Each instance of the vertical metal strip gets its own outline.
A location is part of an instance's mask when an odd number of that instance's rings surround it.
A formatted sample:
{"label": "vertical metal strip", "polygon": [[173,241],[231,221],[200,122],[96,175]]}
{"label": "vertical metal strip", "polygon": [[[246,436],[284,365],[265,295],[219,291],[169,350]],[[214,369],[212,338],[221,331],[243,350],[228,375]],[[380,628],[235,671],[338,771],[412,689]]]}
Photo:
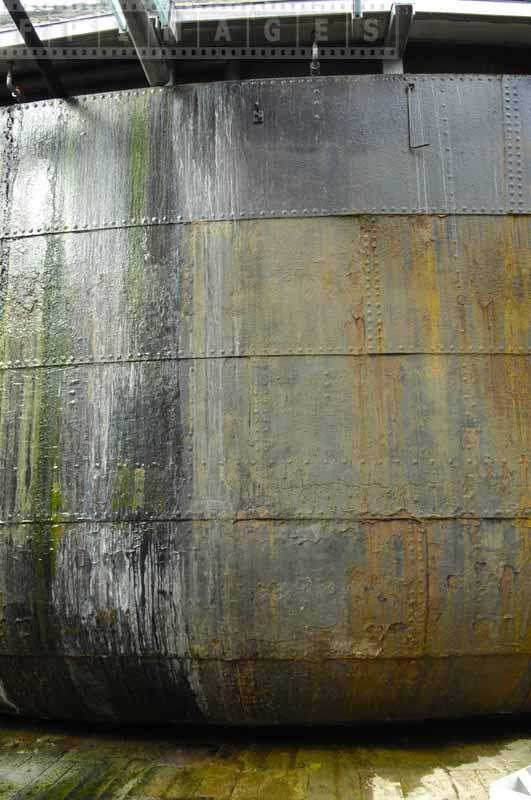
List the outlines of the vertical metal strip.
{"label": "vertical metal strip", "polygon": [[522,158],[522,126],[520,114],[520,106],[517,80],[507,75],[503,80],[503,109],[505,144],[506,175],[508,184],[508,213],[524,213]]}
{"label": "vertical metal strip", "polygon": [[366,288],[366,308],[365,312],[366,336],[366,343],[367,353],[375,352],[374,322],[373,320],[372,297],[372,254],[371,241],[372,223],[365,218],[361,220],[360,232],[361,240],[361,247],[363,263],[363,270]]}

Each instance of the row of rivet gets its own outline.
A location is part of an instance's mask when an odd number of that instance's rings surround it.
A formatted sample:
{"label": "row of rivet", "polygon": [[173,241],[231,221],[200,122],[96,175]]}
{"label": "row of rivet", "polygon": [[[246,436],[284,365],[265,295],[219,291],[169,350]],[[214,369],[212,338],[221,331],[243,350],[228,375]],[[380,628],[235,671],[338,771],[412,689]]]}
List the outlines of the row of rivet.
{"label": "row of rivet", "polygon": [[479,421],[474,414],[476,403],[471,402],[470,391],[474,384],[474,378],[471,371],[468,370],[468,364],[464,361],[460,364],[461,374],[461,384],[464,390],[461,394],[465,418],[465,422],[462,441],[462,445],[466,453],[470,471],[463,475],[463,496],[466,502],[473,502],[475,495],[474,488],[477,484],[478,478],[477,471],[471,468],[472,466],[480,456],[478,449],[481,431],[481,427]]}
{"label": "row of rivet", "polygon": [[[286,458],[283,462],[267,461],[267,448],[262,448],[262,458],[259,463],[255,458],[238,465],[240,470],[248,466],[258,466],[272,469],[276,466],[283,468],[287,466],[299,469],[304,467],[329,466],[339,469],[338,475],[343,472],[342,468],[368,467],[393,469],[403,463],[408,469],[418,468],[429,474],[430,469],[439,471],[443,465],[442,459],[405,459],[395,458],[387,460],[369,460],[362,458],[355,461],[344,459],[302,459]],[[86,457],[80,461],[74,462],[66,467],[69,473],[73,470],[94,470],[93,482],[105,481],[114,477],[116,469],[130,469],[141,470],[146,473],[151,469],[156,469],[158,474],[167,472],[167,464],[156,462],[148,464],[141,462],[128,463],[121,459],[108,458],[104,469],[99,462],[91,464],[90,459]],[[451,467],[461,466],[470,470],[474,467],[473,471],[463,476],[474,485],[479,481],[482,485],[485,477],[477,472],[483,464],[490,482],[496,484],[498,479],[492,477],[493,470],[508,471],[508,462],[503,458],[499,463],[489,455],[476,454],[476,458],[471,457],[472,444],[469,440],[465,446],[467,458],[451,458],[443,461]],[[225,459],[208,462],[204,460],[198,463],[202,468],[223,469],[229,464]],[[524,453],[515,458],[515,462],[525,467],[529,457]],[[185,490],[185,484],[194,482],[192,477],[183,477],[177,483]],[[475,495],[475,491],[469,490],[465,493],[470,499]],[[19,517],[21,513],[7,514],[8,518]],[[20,471],[18,467],[13,467],[11,472],[16,474]],[[186,449],[190,452],[194,452],[194,447],[190,444]],[[419,498],[414,496],[413,502],[419,504]],[[54,465],[53,470],[58,471],[60,466]],[[192,498],[192,493],[187,493],[188,500]],[[68,513],[64,512],[62,516],[69,517]],[[249,446],[256,444],[250,440]],[[351,490],[360,487],[350,486]],[[368,487],[364,484],[363,491]],[[355,496],[350,494],[350,500]],[[498,508],[495,513],[501,513]]]}
{"label": "row of rivet", "polygon": [[377,221],[374,217],[371,221],[370,232],[370,243],[372,262],[371,300],[374,304],[375,326],[375,333],[378,351],[381,351],[383,334],[383,319],[381,306],[380,275],[378,248],[378,232]]}
{"label": "row of rivet", "polygon": [[[409,467],[420,467],[421,469],[440,468],[444,462],[451,466],[462,464],[480,466],[483,462],[490,472],[492,468],[496,468],[498,461],[493,457],[487,454],[478,454],[476,459],[471,458],[469,453],[465,459],[453,457],[447,459],[437,458],[420,458],[402,459],[398,458],[386,459],[372,459],[358,458],[354,461],[346,459],[317,458],[313,460],[308,458],[300,459],[289,457],[277,463],[282,466],[286,465],[298,467],[319,464],[338,467],[346,466],[351,468],[355,466],[390,467],[404,464]],[[129,462],[121,458],[110,458],[106,459],[105,464],[113,468],[134,469],[147,470],[151,468],[166,470],[168,465],[157,461],[146,462],[136,461]],[[68,469],[83,469],[87,467],[94,470],[98,473],[95,478],[100,478],[112,474],[112,470],[102,469],[102,464],[98,461],[92,462],[90,456],[85,456],[80,460],[68,465]],[[214,460],[209,462],[204,459],[198,462],[198,466],[204,467],[213,466],[226,467],[230,463],[224,459]],[[528,456],[525,452],[516,457],[516,461],[522,464],[527,462]],[[502,459],[498,462],[505,471],[510,463],[506,459]],[[182,484],[190,482],[192,478],[184,476],[179,479]],[[185,448],[189,453],[194,451],[194,445],[189,445]],[[59,464],[55,463],[51,466],[53,471],[59,471]],[[21,471],[18,466],[14,466],[11,471],[15,473]],[[184,434],[190,442],[193,438],[192,434]],[[268,466],[275,466],[272,461]],[[478,478],[477,474],[470,477]],[[244,465],[240,464],[239,469]]]}
{"label": "row of rivet", "polygon": [[[76,106],[98,102],[112,102],[132,96],[142,96],[158,94],[180,93],[190,91],[190,86],[178,87],[153,87],[138,89],[133,89],[77,96],[73,105],[71,99],[67,101],[61,99],[43,100],[9,106],[0,109],[0,113],[22,112],[42,107],[61,107],[68,111]],[[235,85],[245,89],[247,85],[252,88],[256,87],[318,83],[322,86],[329,82],[341,83],[394,82],[403,83],[411,78],[411,75],[383,75],[373,76],[367,75],[361,76],[340,75],[330,76],[266,79],[226,82],[227,91],[233,91]],[[421,82],[472,82],[500,82],[500,77],[484,75],[420,75],[414,74],[414,80]],[[194,87],[193,91],[212,91],[212,86],[208,85],[200,88]],[[216,83],[214,87],[216,91],[220,92],[220,84]],[[525,80],[526,76],[522,76],[521,80]]]}
{"label": "row of rivet", "polygon": [[509,207],[512,213],[521,213],[524,207],[522,154],[521,137],[522,133],[519,106],[519,94],[516,84],[510,79],[504,79],[503,90],[504,114],[504,120],[506,140],[506,150],[507,168],[509,187]]}
{"label": "row of rivet", "polygon": [[[367,348],[349,348],[342,350],[332,350],[321,348],[307,349],[299,348],[292,350],[271,350],[267,352],[236,351],[227,349],[205,351],[200,349],[195,353],[180,351],[176,353],[140,353],[127,356],[117,355],[103,355],[98,359],[90,356],[78,359],[73,357],[67,361],[44,360],[19,360],[0,362],[0,370],[13,370],[89,366],[182,360],[187,361],[218,359],[254,358],[258,359],[292,357],[320,357],[377,356],[381,357],[442,355],[455,356],[526,356],[531,355],[531,350],[523,347],[506,349],[501,344],[498,348],[472,346],[468,349],[455,346],[445,347],[434,347],[422,350],[400,346],[390,352],[378,348],[371,341],[374,337],[372,331],[372,312],[367,314],[367,333],[368,343]],[[376,330],[381,332],[381,321],[378,301],[376,305]],[[371,286],[367,285],[368,292]]]}
{"label": "row of rivet", "polygon": [[323,109],[320,88],[321,84],[317,83],[312,90],[312,104],[314,115],[314,120],[319,121],[323,116]]}
{"label": "row of rivet", "polygon": [[362,228],[361,239],[361,260],[365,283],[365,292],[366,296],[365,303],[366,311],[365,315],[366,329],[365,333],[367,341],[366,351],[369,351],[374,348],[374,323],[372,311],[372,255],[371,244],[372,220],[367,220]]}
{"label": "row of rivet", "polygon": [[444,169],[444,175],[450,209],[452,214],[456,213],[455,181],[454,176],[455,171],[451,143],[450,121],[449,120],[447,99],[445,93],[445,88],[443,85],[440,90],[443,96],[440,107],[442,114],[445,162]]}
{"label": "row of rivet", "polygon": [[[443,86],[442,89],[442,99],[441,106],[443,127],[444,149],[444,169],[445,179],[447,186],[447,195],[449,199],[449,204],[454,211],[456,207],[455,184],[455,167],[454,158],[451,145],[451,137],[450,122],[448,114],[448,109],[447,98]],[[466,303],[468,298],[463,279],[461,268],[461,260],[459,250],[459,243],[457,233],[457,228],[454,221],[449,227],[451,234],[451,246],[453,257],[453,267],[455,272],[458,295],[457,299],[458,303]],[[464,334],[465,330],[461,328],[459,333]]]}
{"label": "row of rivet", "polygon": [[501,216],[511,212],[526,215],[531,213],[531,206],[524,208],[522,200],[517,209],[501,207],[496,208],[478,207],[466,207],[456,208],[450,203],[445,207],[374,207],[366,208],[344,207],[330,208],[276,209],[255,211],[229,212],[225,214],[200,214],[194,217],[186,217],[179,215],[172,217],[167,215],[138,218],[123,218],[117,221],[105,220],[79,223],[59,226],[47,225],[40,227],[24,229],[4,230],[0,236],[0,240],[7,240],[54,234],[69,234],[113,230],[135,227],[150,227],[168,225],[191,224],[206,222],[230,222],[239,220],[274,219],[289,217],[295,218],[341,216],[361,216],[379,214],[400,216],[405,215],[469,215]]}

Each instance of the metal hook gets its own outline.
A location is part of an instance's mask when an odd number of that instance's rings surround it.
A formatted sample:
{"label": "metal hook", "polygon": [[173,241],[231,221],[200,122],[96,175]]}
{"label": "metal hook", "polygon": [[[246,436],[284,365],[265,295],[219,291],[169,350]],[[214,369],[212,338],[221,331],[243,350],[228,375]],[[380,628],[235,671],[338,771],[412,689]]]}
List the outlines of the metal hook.
{"label": "metal hook", "polygon": [[253,124],[263,124],[264,120],[264,112],[260,108],[259,102],[257,100],[254,104],[253,117]]}
{"label": "metal hook", "polygon": [[430,143],[413,144],[413,130],[412,109],[411,96],[415,88],[415,83],[409,82],[406,86],[407,105],[408,125],[409,148],[413,150],[423,148],[429,146]]}

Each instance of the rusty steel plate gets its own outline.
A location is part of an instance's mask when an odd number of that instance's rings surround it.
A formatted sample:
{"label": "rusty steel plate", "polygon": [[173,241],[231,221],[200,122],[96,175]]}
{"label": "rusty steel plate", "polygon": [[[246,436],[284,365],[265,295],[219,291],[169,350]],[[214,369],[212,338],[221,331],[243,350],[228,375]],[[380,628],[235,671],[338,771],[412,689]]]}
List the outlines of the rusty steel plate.
{"label": "rusty steel plate", "polygon": [[47,520],[52,509],[67,519],[159,519],[189,517],[357,518],[478,516],[513,517],[529,513],[530,503],[527,467],[530,442],[529,408],[530,376],[528,359],[514,356],[440,356],[292,357],[224,358],[3,371],[0,387],[0,441],[3,520]]}
{"label": "rusty steel plate", "polygon": [[[511,712],[531,709],[530,540],[530,326],[531,238],[525,189],[529,163],[526,79],[413,77],[412,129],[430,145],[414,152],[407,145],[407,109],[404,78],[367,77],[264,81],[118,93],[2,111],[4,212],[0,282],[0,710],[37,716],[139,721],[330,722]],[[264,125],[251,123],[255,101],[264,109]]]}
{"label": "rusty steel plate", "polygon": [[83,365],[88,363],[233,356],[387,354],[528,354],[531,342],[531,230],[527,217],[424,216],[418,215],[248,221],[142,227],[45,236],[4,241],[5,298],[0,345],[0,367]]}
{"label": "rusty steel plate", "polygon": [[228,522],[93,524],[6,529],[0,542],[1,592],[11,599],[4,612],[0,660],[4,691],[13,707],[49,715],[125,719],[271,722],[392,718],[486,712],[522,707],[527,691],[531,641],[528,622],[529,530],[521,522],[456,520],[422,523],[406,520],[379,523],[277,522]]}

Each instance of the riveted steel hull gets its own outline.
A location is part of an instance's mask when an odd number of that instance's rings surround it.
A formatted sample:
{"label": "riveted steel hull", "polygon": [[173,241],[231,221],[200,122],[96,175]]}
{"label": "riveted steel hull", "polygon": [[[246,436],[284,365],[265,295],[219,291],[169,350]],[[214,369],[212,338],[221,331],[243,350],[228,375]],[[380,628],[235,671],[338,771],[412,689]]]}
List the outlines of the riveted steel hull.
{"label": "riveted steel hull", "polygon": [[[122,93],[31,105],[3,112],[0,307],[0,705],[6,713],[94,719],[202,721],[239,723],[328,722],[531,711],[530,372],[529,368],[531,261],[531,82],[528,78],[415,78],[412,127],[430,146],[417,151],[409,149],[405,79],[376,77],[251,82]],[[264,110],[264,124],[253,125],[254,102]]]}

